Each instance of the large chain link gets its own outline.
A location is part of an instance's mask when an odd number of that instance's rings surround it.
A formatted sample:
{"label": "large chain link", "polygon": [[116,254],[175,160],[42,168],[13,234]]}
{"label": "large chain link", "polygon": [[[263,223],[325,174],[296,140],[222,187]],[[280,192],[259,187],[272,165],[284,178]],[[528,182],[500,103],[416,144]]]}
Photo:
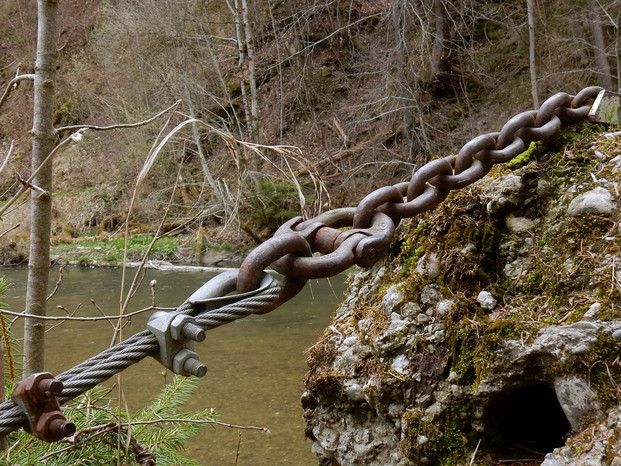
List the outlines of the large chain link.
{"label": "large chain link", "polygon": [[409,218],[434,208],[445,199],[450,191],[468,186],[484,177],[495,164],[508,162],[525,151],[531,142],[543,140],[557,132],[563,122],[575,122],[586,118],[591,107],[587,102],[596,97],[603,88],[592,86],[584,89],[574,96],[561,92],[546,100],[539,109],[522,112],[506,122],[500,131],[477,136],[463,146],[457,155],[430,161],[415,172],[409,181],[377,189],[365,197],[356,208],[343,208],[332,210],[305,221],[299,216],[283,224],[272,237],[252,251],[241,265],[237,288],[240,293],[256,288],[260,274],[265,267],[271,266],[286,277],[282,288],[290,292],[281,302],[298,292],[308,279],[334,276],[354,265],[370,267],[386,255],[394,238],[396,226],[404,218]]}

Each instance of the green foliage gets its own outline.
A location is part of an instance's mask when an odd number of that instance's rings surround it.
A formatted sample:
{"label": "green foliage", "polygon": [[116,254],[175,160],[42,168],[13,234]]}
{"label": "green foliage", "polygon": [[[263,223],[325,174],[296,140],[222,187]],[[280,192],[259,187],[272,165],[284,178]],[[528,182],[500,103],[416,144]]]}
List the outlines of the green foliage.
{"label": "green foliage", "polygon": [[[113,405],[113,400],[107,398],[108,390],[98,386],[79,397],[67,407],[64,413],[67,419],[75,423],[77,432],[72,442],[62,442],[48,443],[37,440],[22,430],[12,433],[8,438],[10,448],[2,453],[0,464],[34,464],[45,461],[48,465],[102,465],[135,464],[137,452],[146,451],[156,459],[158,465],[193,465],[197,463],[178,452],[186,442],[200,431],[204,424],[214,420],[214,412],[208,410],[178,414],[196,388],[198,380],[176,376],[155,399],[151,404],[130,417]],[[128,431],[131,435],[127,451]]]}
{"label": "green foliage", "polygon": [[293,184],[287,181],[281,181],[263,180],[259,182],[257,190],[254,197],[250,199],[252,210],[251,218],[260,228],[267,229],[269,234],[274,231],[286,221],[299,214],[299,208],[300,202],[297,189]]}

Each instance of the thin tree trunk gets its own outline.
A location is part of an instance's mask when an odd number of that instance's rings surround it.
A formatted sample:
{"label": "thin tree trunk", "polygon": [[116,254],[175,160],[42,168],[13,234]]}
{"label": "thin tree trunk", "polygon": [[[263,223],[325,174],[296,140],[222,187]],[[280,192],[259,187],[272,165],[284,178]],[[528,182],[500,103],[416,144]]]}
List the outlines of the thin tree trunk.
{"label": "thin tree trunk", "polygon": [[536,60],[535,47],[535,35],[534,12],[534,0],[527,0],[527,10],[529,34],[529,63],[531,83],[531,90],[534,108],[539,109],[539,103],[537,85]]}
{"label": "thin tree trunk", "polygon": [[589,7],[590,25],[592,37],[592,45],[595,57],[598,76],[598,81],[601,86],[608,90],[612,90],[613,86],[612,81],[612,75],[606,52],[606,43],[602,23],[602,19],[600,15],[598,2],[592,0],[589,3]]}
{"label": "thin tree trunk", "polygon": [[[38,19],[37,52],[34,86],[34,110],[32,136],[32,171],[36,170],[42,163],[54,147],[56,135],[53,125],[54,105],[54,86],[57,46],[57,35],[56,24],[58,0],[38,0]],[[48,278],[50,265],[50,252],[52,165],[51,160],[33,180],[33,184],[40,189],[31,189],[31,220],[29,257],[26,302],[27,313],[45,316]],[[40,320],[26,319],[24,326],[24,369],[25,373],[42,371],[44,366],[44,336],[45,324]]]}
{"label": "thin tree trunk", "polygon": [[434,83],[440,79],[442,74],[446,71],[447,55],[446,44],[449,32],[448,29],[448,22],[446,8],[443,0],[434,0],[433,5],[433,11],[435,19],[435,26],[434,30],[435,34],[432,48],[431,63],[430,84]]}
{"label": "thin tree trunk", "polygon": [[242,0],[242,16],[244,24],[244,33],[247,56],[247,61],[248,77],[250,93],[250,118],[248,122],[249,133],[251,141],[254,141],[256,137],[256,125],[258,121],[258,113],[257,92],[255,67],[254,38],[252,26],[249,16],[249,6],[247,0]]}

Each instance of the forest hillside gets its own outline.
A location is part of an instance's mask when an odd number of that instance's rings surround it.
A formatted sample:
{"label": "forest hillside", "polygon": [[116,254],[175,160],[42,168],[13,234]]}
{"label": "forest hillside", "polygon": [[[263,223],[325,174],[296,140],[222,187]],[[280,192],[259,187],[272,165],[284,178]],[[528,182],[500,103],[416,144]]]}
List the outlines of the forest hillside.
{"label": "forest hillside", "polygon": [[[619,84],[621,1],[563,1],[391,0],[258,0],[254,2],[203,0],[64,0],[60,2],[59,41],[55,120],[59,141],[75,136],[54,158],[53,254],[84,262],[95,260],[115,262],[119,257],[108,245],[128,220],[134,235],[168,234],[157,253],[163,259],[186,262],[199,261],[206,251],[234,251],[266,239],[284,220],[299,213],[310,215],[330,208],[353,205],[374,188],[408,179],[414,170],[432,157],[451,153],[477,134],[498,130],[507,118],[562,90],[572,94],[593,83],[615,90]],[[9,87],[14,76],[34,72],[37,9],[28,2],[5,0],[0,7],[0,91],[7,91],[0,104],[1,202],[10,200],[30,173],[32,83],[26,80]],[[3,216],[2,232],[14,228],[0,239],[4,263],[26,261],[29,216],[23,195]],[[66,256],[77,242],[99,246],[100,256]],[[173,105],[173,109],[148,123],[115,129],[106,127],[144,122]],[[169,138],[147,165],[148,156],[164,138]],[[190,115],[198,122],[172,129]]]}

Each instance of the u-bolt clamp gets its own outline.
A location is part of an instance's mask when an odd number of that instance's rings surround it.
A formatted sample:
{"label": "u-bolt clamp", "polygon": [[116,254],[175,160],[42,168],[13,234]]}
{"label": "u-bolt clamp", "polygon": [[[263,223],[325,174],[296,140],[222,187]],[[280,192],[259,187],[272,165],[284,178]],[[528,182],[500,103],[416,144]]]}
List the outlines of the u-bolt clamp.
{"label": "u-bolt clamp", "polygon": [[159,343],[160,352],[157,358],[163,365],[177,374],[185,376],[193,376],[201,377],[205,375],[207,370],[206,366],[199,361],[197,353],[193,351],[195,342],[202,342],[205,338],[205,332],[196,323],[193,317],[173,312],[157,311],[149,319],[147,327],[156,337]]}
{"label": "u-bolt clamp", "polygon": [[49,372],[33,373],[17,384],[12,395],[12,399],[24,412],[28,420],[27,430],[39,439],[49,442],[54,442],[73,435],[76,429],[74,424],[66,420],[62,413],[56,396],[61,395],[63,388],[63,383],[55,378]]}

